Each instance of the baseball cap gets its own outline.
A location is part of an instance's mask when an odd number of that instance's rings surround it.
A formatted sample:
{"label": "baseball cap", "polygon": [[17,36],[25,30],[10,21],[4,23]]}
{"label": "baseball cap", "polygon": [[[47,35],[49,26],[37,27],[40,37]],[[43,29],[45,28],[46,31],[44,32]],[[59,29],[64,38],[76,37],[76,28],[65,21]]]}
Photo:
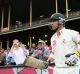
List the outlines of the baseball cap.
{"label": "baseball cap", "polygon": [[44,41],[40,39],[39,39],[38,43],[45,43],[45,41]]}

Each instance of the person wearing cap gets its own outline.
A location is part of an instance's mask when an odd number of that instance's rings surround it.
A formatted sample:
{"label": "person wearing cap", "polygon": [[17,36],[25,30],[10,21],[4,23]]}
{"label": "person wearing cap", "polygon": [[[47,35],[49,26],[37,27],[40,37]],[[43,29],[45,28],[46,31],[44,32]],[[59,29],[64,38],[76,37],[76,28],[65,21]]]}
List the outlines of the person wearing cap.
{"label": "person wearing cap", "polygon": [[39,59],[43,61],[46,61],[48,58],[50,54],[50,52],[47,46],[46,45],[45,41],[44,41],[40,39],[39,38],[38,44],[38,48],[33,52],[32,56]]}
{"label": "person wearing cap", "polygon": [[53,30],[56,32],[52,35],[51,40],[52,51],[54,52],[54,57],[52,57],[55,61],[54,73],[52,74],[76,74],[76,69],[79,67],[80,63],[79,65],[80,59],[80,48],[78,48],[78,44],[80,47],[80,36],[79,32],[75,31],[76,30],[67,29],[65,28],[65,24],[66,20],[65,22],[65,16],[63,14],[59,13],[55,13],[51,15],[50,22],[51,22],[50,25],[51,30]]}

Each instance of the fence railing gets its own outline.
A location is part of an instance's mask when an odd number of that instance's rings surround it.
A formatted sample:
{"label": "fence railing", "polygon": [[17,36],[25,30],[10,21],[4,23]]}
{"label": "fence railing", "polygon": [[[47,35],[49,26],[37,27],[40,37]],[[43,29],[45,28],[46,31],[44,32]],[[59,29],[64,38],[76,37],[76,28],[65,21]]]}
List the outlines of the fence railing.
{"label": "fence railing", "polygon": [[[18,29],[27,29],[27,28],[30,28],[30,23],[28,22],[28,23],[24,23],[24,24],[15,24],[15,25],[10,25],[10,30],[9,31],[11,31],[11,30],[18,30]],[[48,23],[49,18],[45,18],[35,21],[32,22],[32,26],[31,27],[41,26],[41,25],[45,25],[46,23]],[[77,17],[80,16],[80,11],[69,12],[69,15],[68,15],[69,17],[68,18],[73,18],[73,17]],[[3,32],[7,32],[8,30],[6,29],[6,31],[5,30],[3,30]],[[65,15],[65,14],[64,14]],[[4,29],[5,29],[5,28]],[[1,31],[1,30],[0,31]]]}

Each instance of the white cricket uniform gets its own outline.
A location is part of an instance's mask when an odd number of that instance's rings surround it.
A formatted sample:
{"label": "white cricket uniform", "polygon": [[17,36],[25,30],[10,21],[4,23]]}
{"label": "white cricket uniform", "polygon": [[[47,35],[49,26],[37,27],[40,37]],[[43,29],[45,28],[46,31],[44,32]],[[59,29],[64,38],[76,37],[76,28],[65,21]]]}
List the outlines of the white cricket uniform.
{"label": "white cricket uniform", "polygon": [[78,66],[70,67],[65,64],[66,59],[65,55],[70,53],[74,53],[78,48],[78,45],[77,45],[80,40],[80,36],[78,32],[76,31],[75,31],[68,29],[63,28],[63,29],[60,30],[60,36],[58,37],[56,32],[51,38],[51,44],[54,54],[55,63],[54,74],[76,74],[75,71],[77,67]]}
{"label": "white cricket uniform", "polygon": [[13,51],[13,53],[9,53],[8,57],[9,56],[12,56],[14,60],[17,65],[19,64],[23,64],[26,58],[27,53],[25,54],[24,50],[20,47],[17,49],[16,48],[12,49]]}
{"label": "white cricket uniform", "polygon": [[79,65],[77,69],[76,70],[76,74],[80,74],[80,63],[79,61]]}

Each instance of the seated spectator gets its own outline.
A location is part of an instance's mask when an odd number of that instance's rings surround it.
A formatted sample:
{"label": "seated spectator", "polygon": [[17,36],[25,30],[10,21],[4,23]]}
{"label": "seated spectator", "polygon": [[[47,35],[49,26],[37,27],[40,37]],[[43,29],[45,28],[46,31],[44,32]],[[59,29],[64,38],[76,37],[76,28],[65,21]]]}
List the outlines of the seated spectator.
{"label": "seated spectator", "polygon": [[8,57],[8,56],[10,49],[11,48],[6,48],[8,49],[4,51],[6,58],[6,64],[15,65],[14,59],[12,57]]}
{"label": "seated spectator", "polygon": [[30,49],[29,47],[29,51],[30,55],[33,54],[33,53],[36,49],[36,44],[34,42],[31,47]]}
{"label": "seated spectator", "polygon": [[32,56],[39,59],[43,61],[46,61],[50,54],[49,49],[48,51],[48,47],[46,47],[46,45],[45,41],[44,41],[40,39],[38,42],[38,48],[33,52]]}
{"label": "seated spectator", "polygon": [[6,48],[8,49],[4,51],[5,55],[7,55],[9,53],[10,49],[11,48]]}
{"label": "seated spectator", "polygon": [[5,56],[5,49],[3,47],[1,50],[1,54],[2,52]]}
{"label": "seated spectator", "polygon": [[4,50],[0,50],[0,66],[4,66],[5,64],[5,55],[3,51]]}
{"label": "seated spectator", "polygon": [[7,57],[6,61],[7,65],[16,65],[16,64],[13,57],[12,56],[8,56],[10,57]]}

